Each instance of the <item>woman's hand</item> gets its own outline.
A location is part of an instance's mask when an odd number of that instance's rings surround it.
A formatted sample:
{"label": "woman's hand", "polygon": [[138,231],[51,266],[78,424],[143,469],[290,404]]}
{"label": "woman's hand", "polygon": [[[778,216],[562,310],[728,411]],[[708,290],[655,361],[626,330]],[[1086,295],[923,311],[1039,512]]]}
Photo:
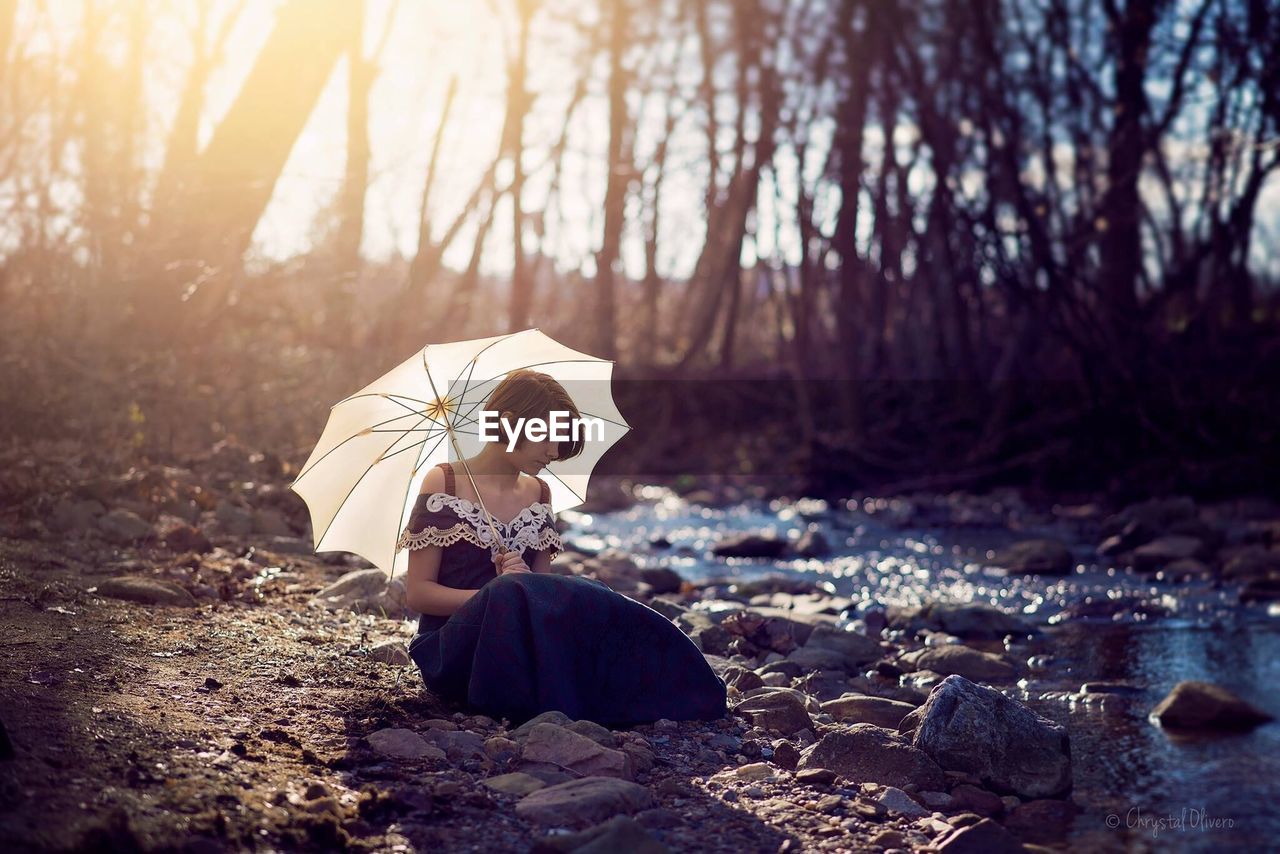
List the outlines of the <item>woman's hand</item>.
{"label": "woman's hand", "polygon": [[530,572],[532,571],[525,563],[522,558],[522,553],[515,551],[508,551],[499,554],[495,559],[495,562],[499,575],[514,572]]}

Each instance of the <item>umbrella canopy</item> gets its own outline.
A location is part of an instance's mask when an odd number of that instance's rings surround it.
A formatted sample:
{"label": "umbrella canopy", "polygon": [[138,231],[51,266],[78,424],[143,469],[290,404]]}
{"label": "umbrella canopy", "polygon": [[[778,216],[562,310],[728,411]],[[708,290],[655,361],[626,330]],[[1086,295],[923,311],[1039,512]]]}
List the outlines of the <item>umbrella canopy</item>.
{"label": "umbrella canopy", "polygon": [[483,447],[478,428],[478,414],[490,393],[510,371],[526,368],[548,374],[563,385],[584,419],[599,419],[586,434],[582,453],[570,459],[554,461],[538,474],[550,486],[551,506],[556,513],[584,502],[591,473],[602,456],[630,429],[613,401],[611,382],[614,363],[566,347],[535,328],[508,335],[428,346],[386,374],[333,406],[320,440],[290,487],[303,498],[310,512],[315,551],[344,551],[358,554],[394,577],[407,569],[408,551],[396,551],[396,539],[406,523],[428,470],[436,464],[473,455]]}

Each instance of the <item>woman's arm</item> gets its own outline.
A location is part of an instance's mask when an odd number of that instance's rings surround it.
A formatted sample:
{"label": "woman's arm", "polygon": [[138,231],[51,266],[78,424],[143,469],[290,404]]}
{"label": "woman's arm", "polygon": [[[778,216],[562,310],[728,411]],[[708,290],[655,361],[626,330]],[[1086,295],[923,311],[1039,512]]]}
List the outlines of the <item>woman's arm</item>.
{"label": "woman's arm", "polygon": [[[442,556],[442,546],[427,546],[410,550],[405,581],[405,603],[407,607],[418,613],[436,616],[450,616],[475,594],[477,590],[453,588],[438,583],[437,579]],[[445,474],[440,468],[434,467],[427,473],[421,488],[422,493],[442,492],[445,488]]]}
{"label": "woman's arm", "polygon": [[530,568],[535,573],[552,573],[551,564],[550,549],[537,551],[533,564]]}
{"label": "woman's arm", "polygon": [[416,612],[436,616],[450,616],[471,598],[479,590],[454,588],[440,584],[437,580],[442,551],[441,546],[427,546],[410,551],[406,576],[406,591],[405,600],[407,607]]}

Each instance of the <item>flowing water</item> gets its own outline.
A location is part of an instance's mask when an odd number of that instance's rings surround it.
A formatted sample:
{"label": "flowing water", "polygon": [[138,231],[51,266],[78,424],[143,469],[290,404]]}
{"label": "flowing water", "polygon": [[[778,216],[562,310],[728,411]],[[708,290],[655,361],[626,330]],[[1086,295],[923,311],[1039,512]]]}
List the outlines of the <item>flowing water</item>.
{"label": "flowing water", "polygon": [[[844,615],[853,620],[867,607],[935,600],[982,601],[1022,615],[1043,628],[1040,635],[1011,645],[1009,654],[1031,664],[1030,675],[1007,692],[1069,729],[1076,787],[1071,798],[1083,808],[1072,824],[1056,834],[1082,849],[1146,851],[1276,850],[1280,839],[1280,721],[1244,733],[1177,737],[1148,720],[1148,713],[1180,679],[1201,679],[1222,685],[1258,706],[1280,716],[1280,614],[1263,606],[1241,606],[1232,588],[1205,581],[1170,583],[1100,563],[1080,527],[1068,519],[1042,519],[1013,530],[1005,524],[902,526],[920,514],[895,514],[893,504],[866,502],[832,507],[821,501],[744,502],[722,507],[691,505],[663,488],[647,487],[640,503],[625,510],[592,514],[565,512],[567,544],[586,552],[618,547],[634,555],[643,566],[668,566],[690,581],[747,580],[783,573],[812,580],[828,592],[854,601]],[[808,527],[822,531],[832,551],[823,559],[762,560],[713,558],[708,551],[718,538],[732,532],[771,532],[791,539]],[[1053,536],[1073,545],[1076,571],[1068,577],[1010,576],[982,564],[983,559],[1009,542],[1036,536]],[[1079,687],[1090,680],[1119,683],[1115,693],[1083,697]],[[1120,595],[1123,606],[1104,607]]]}

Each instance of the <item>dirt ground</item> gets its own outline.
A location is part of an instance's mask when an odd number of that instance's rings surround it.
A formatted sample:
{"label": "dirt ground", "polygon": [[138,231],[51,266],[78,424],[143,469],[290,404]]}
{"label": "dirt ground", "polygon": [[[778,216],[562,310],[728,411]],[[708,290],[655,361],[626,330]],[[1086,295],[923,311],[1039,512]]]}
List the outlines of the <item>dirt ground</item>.
{"label": "dirt ground", "polygon": [[[390,760],[372,751],[363,736],[385,727],[419,728],[438,717],[487,736],[502,734],[504,722],[467,716],[426,692],[414,667],[382,664],[365,656],[372,644],[412,634],[408,625],[377,615],[328,611],[310,602],[310,595],[347,568],[307,556],[255,552],[255,560],[280,569],[191,608],[139,604],[96,596],[95,585],[122,572],[181,573],[184,557],[143,548],[113,562],[72,540],[0,537],[0,614],[6,665],[0,673],[0,716],[9,744],[0,763],[0,835],[10,850],[228,850],[529,851],[549,832],[515,815],[517,796],[493,792],[479,781],[509,769],[485,756],[462,761]],[[732,802],[707,778],[743,760],[707,750],[704,742],[717,733],[744,734],[742,721],[730,717],[711,723],[685,722],[659,734],[652,725],[634,730],[652,740],[655,765],[636,779],[655,793],[666,826],[649,831],[676,851],[846,850],[893,825],[847,817],[842,827],[815,806],[824,793],[809,787],[768,787],[780,798]]]}

